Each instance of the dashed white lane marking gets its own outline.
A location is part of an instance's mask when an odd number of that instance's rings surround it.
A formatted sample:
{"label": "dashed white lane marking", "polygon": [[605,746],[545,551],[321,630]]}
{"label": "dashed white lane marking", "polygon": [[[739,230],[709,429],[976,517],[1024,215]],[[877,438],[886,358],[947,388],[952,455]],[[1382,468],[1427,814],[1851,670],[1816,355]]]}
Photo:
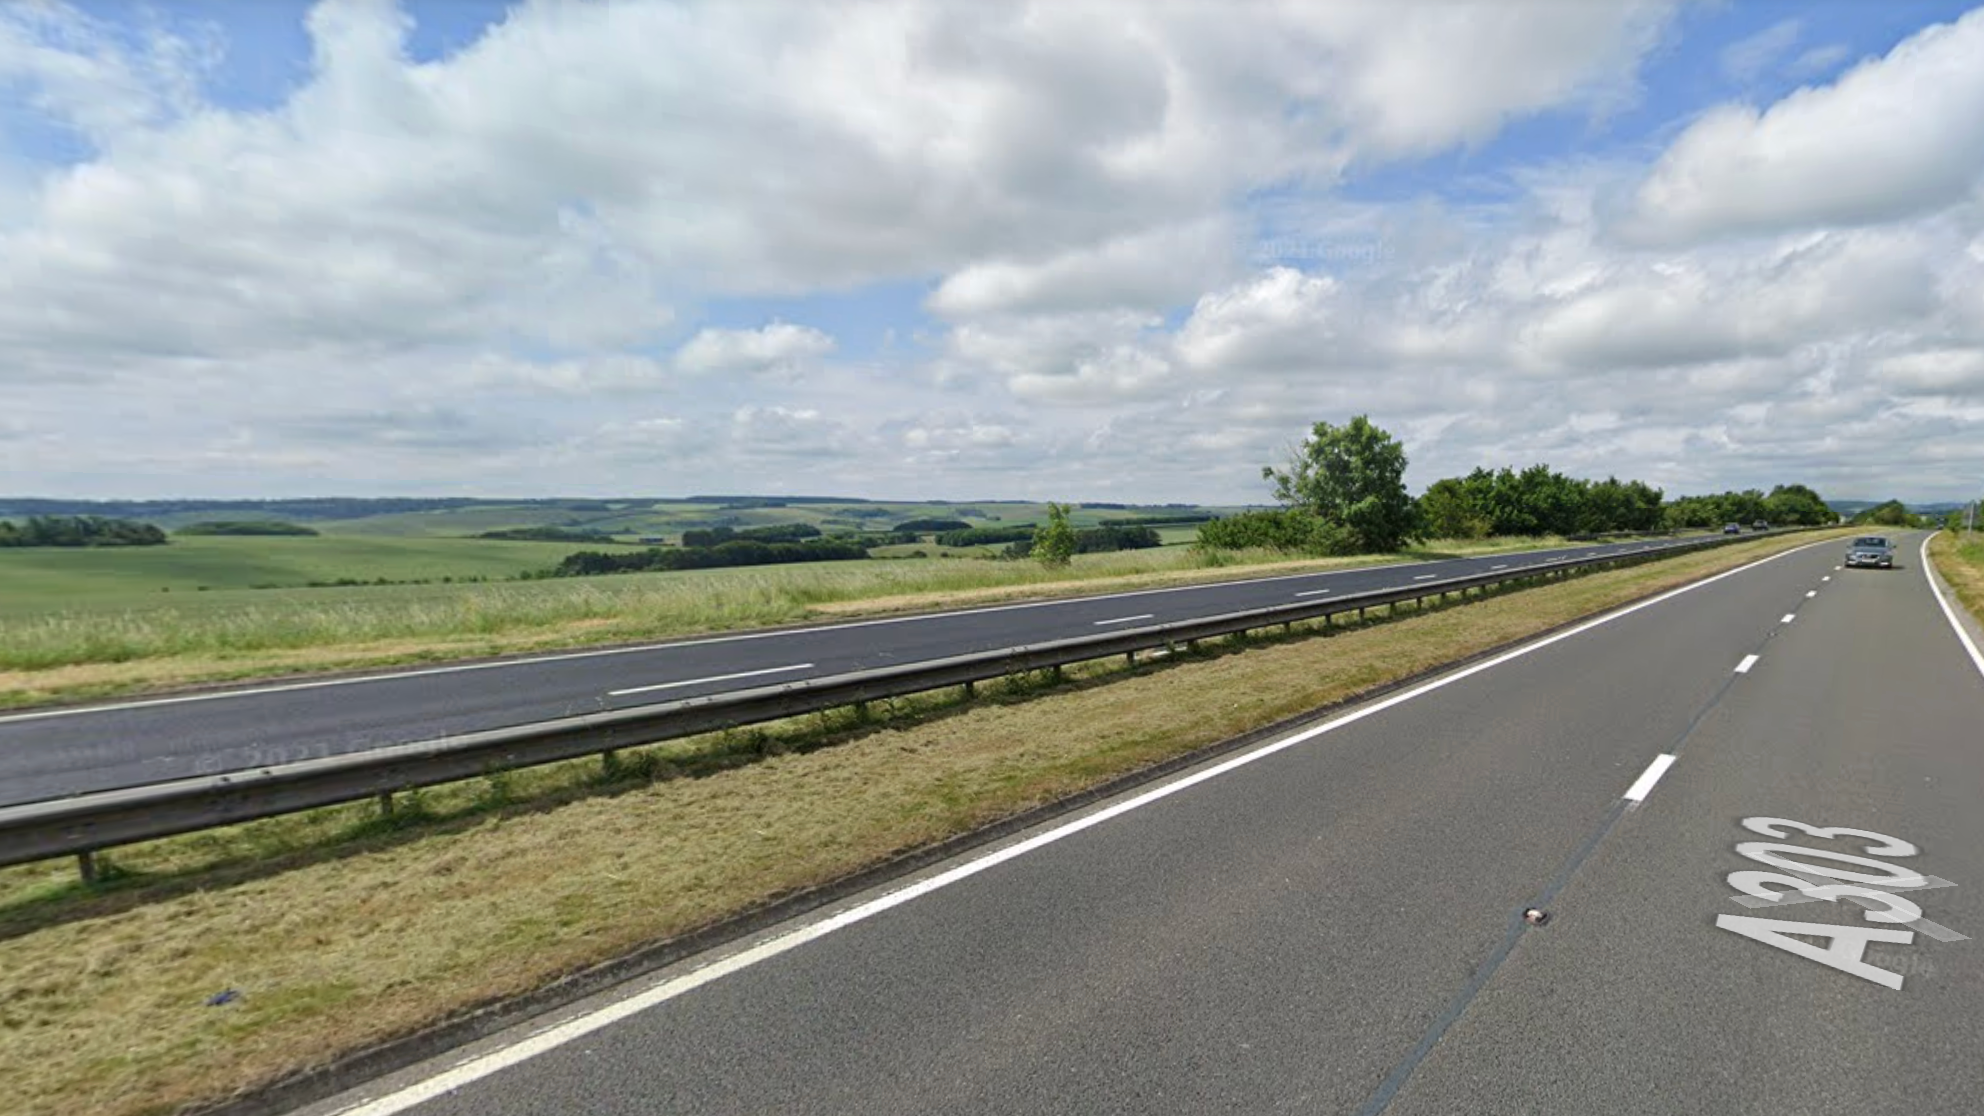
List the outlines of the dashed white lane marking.
{"label": "dashed white lane marking", "polygon": [[1624,794],[1624,798],[1633,802],[1644,801],[1653,787],[1665,772],[1675,761],[1677,757],[1672,754],[1661,754],[1649,766],[1640,777]]}
{"label": "dashed white lane marking", "polygon": [[1109,619],[1094,622],[1094,626],[1104,626],[1125,623],[1153,618],[1154,614],[1139,614],[1139,615]]}
{"label": "dashed white lane marking", "polygon": [[1414,577],[1413,580],[1427,580],[1435,578],[1440,575],[1434,574],[1429,574],[1425,575],[1419,575]]}
{"label": "dashed white lane marking", "polygon": [[1831,580],[1830,575],[1826,575],[1822,577],[1822,582],[1828,582]]}
{"label": "dashed white lane marking", "polygon": [[1744,657],[1735,669],[1735,673],[1742,674],[1748,673],[1753,666],[1758,662],[1760,657],[1755,654],[1749,654]]}
{"label": "dashed white lane marking", "polygon": [[1509,568],[1506,564],[1504,564],[1491,566],[1491,571],[1497,571]]}
{"label": "dashed white lane marking", "polygon": [[1297,597],[1308,597],[1326,594],[1333,591],[1329,589],[1319,589],[1299,592],[1294,595]]}
{"label": "dashed white lane marking", "polygon": [[814,663],[803,663],[771,668],[657,684],[608,692],[610,696],[621,696],[739,679],[809,669],[813,668]]}
{"label": "dashed white lane marking", "polygon": [[1817,594],[1817,590],[1810,590],[1804,595],[1808,598],[1815,598]]}
{"label": "dashed white lane marking", "polygon": [[1780,623],[1789,623],[1795,620],[1795,614],[1786,614],[1781,619]]}

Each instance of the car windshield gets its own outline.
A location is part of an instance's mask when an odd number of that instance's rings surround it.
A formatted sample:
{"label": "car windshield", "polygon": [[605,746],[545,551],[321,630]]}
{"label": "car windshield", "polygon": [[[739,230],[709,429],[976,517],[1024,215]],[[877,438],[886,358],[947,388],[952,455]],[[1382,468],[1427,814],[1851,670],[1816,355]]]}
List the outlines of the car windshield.
{"label": "car windshield", "polygon": [[1887,539],[1879,537],[1862,537],[1855,540],[1854,547],[1884,548],[1888,546]]}

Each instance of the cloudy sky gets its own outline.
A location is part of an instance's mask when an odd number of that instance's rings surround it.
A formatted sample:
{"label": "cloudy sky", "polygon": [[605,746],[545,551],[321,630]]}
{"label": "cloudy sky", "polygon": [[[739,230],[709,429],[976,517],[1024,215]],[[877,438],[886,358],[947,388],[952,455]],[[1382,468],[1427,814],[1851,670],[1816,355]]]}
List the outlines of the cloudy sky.
{"label": "cloudy sky", "polygon": [[1803,481],[1834,498],[1966,499],[1984,491],[1984,9],[1925,2],[1394,1],[729,3],[392,0],[0,1],[0,494],[80,497],[809,493],[883,497],[1265,502],[1260,465],[1281,460],[1310,423],[1366,413],[1406,443],[1412,488],[1473,467],[1546,463],[1574,475],[1638,477],[1680,493]]}

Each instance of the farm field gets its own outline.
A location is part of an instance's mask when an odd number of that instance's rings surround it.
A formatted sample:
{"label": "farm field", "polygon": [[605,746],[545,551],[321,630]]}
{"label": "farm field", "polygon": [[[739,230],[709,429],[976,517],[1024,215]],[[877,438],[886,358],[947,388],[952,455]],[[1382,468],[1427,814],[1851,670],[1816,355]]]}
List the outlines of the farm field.
{"label": "farm field", "polygon": [[77,608],[121,610],[156,607],[169,594],[293,587],[342,579],[396,582],[469,578],[506,579],[551,566],[583,545],[570,543],[439,538],[326,535],[315,537],[251,536],[176,536],[165,546],[112,548],[0,548],[0,619]]}

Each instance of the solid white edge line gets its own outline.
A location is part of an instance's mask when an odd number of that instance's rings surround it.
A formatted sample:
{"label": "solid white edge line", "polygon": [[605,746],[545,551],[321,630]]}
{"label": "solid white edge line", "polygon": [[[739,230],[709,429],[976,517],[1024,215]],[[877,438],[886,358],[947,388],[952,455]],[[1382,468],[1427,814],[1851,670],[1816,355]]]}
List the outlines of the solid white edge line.
{"label": "solid white edge line", "polygon": [[778,667],[650,685],[608,692],[615,697],[661,690],[782,673],[813,668],[814,664],[809,662]]}
{"label": "solid white edge line", "polygon": [[1438,574],[1428,574],[1424,575],[1419,575],[1414,577],[1413,580],[1426,580],[1433,579],[1439,576]]}
{"label": "solid white edge line", "polygon": [[1813,543],[1779,553],[1626,606],[1285,737],[963,864],[764,942],[696,970],[455,1065],[437,1075],[376,1098],[337,1111],[336,1116],[390,1116],[508,1068],[726,976],[1114,818],[1427,694],[1636,612],[1822,543]]}
{"label": "solid white edge line", "polygon": [[[309,689],[386,682],[410,678],[719,644],[1002,612],[1234,586],[1269,584],[1282,581],[1404,568],[1425,563],[1407,562],[1212,582],[1008,604],[898,617],[885,617],[803,627],[739,633],[701,638],[417,669],[333,679],[319,679],[243,689],[136,700],[125,702],[0,715],[0,725],[31,720],[105,713],[167,705],[211,701]],[[1444,561],[1469,561],[1465,558]]]}
{"label": "solid white edge line", "polygon": [[1625,793],[1623,797],[1629,801],[1640,802],[1645,800],[1654,786],[1670,766],[1675,762],[1677,757],[1672,754],[1662,754],[1657,756],[1634,784]]}
{"label": "solid white edge line", "polygon": [[1319,589],[1300,592],[1293,594],[1297,597],[1306,597],[1327,594],[1333,591],[1329,589]]}
{"label": "solid white edge line", "polygon": [[1795,620],[1795,614],[1786,614],[1781,619],[1780,623],[1789,623]]}
{"label": "solid white edge line", "polygon": [[1920,551],[1920,562],[1925,578],[1945,616],[1980,675],[1984,675],[1984,656],[1954,611],[1931,572],[1928,545],[1936,532],[1932,532],[1923,542]]}
{"label": "solid white edge line", "polygon": [[1735,668],[1735,673],[1742,674],[1748,673],[1753,666],[1759,661],[1760,656],[1756,654],[1747,654],[1739,663]]}
{"label": "solid white edge line", "polygon": [[1141,620],[1153,619],[1154,614],[1140,614],[1138,615],[1101,620],[1093,622],[1093,626],[1104,626],[1131,622]]}

